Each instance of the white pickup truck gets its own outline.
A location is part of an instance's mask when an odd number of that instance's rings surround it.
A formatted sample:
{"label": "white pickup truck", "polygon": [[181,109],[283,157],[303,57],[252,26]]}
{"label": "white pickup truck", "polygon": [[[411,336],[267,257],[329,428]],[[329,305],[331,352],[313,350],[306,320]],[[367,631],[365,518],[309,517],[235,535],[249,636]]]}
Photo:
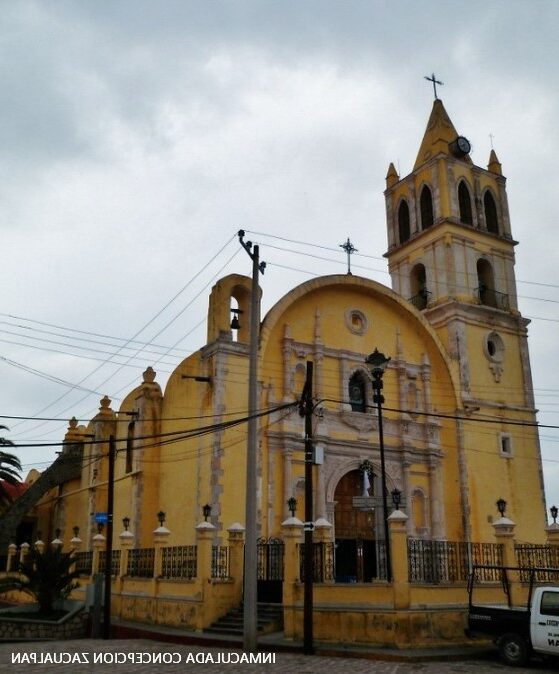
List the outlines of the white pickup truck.
{"label": "white pickup truck", "polygon": [[[532,572],[528,599],[526,607],[518,608],[476,605],[472,601],[472,597],[475,572],[475,567],[469,585],[468,635],[480,634],[492,636],[498,647],[501,660],[507,664],[519,667],[527,663],[532,653],[536,653],[559,657],[559,586],[538,587],[533,588],[534,573]],[[508,595],[508,584],[506,580],[506,571],[511,569],[502,569],[504,573],[503,586]],[[540,571],[553,572],[559,574],[558,570],[542,569]]]}

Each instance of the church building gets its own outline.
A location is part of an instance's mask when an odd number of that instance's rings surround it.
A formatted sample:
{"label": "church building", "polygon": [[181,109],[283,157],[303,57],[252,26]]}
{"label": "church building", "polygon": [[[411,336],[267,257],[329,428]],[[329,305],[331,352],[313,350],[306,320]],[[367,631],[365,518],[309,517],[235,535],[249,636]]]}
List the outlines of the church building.
{"label": "church building", "polygon": [[[402,526],[409,541],[470,544],[495,543],[495,521],[505,518],[513,524],[515,542],[544,543],[546,522],[542,469],[528,347],[528,322],[518,311],[514,265],[515,259],[505,180],[495,150],[491,151],[486,169],[473,164],[469,139],[456,130],[440,99],[435,99],[411,174],[401,177],[390,163],[385,188],[388,269],[392,288],[351,273],[317,277],[291,289],[261,318],[258,335],[256,502],[259,544],[285,543],[285,524],[305,519],[305,423],[298,406],[305,385],[307,361],[313,363],[313,518],[317,539],[332,545],[327,587],[333,592],[386,581],[386,520],[395,508],[407,516]],[[62,485],[51,499],[50,522],[36,523],[45,539],[59,529],[61,538],[69,542],[73,527],[79,527],[80,555],[95,550],[95,538],[104,533],[93,514],[107,511],[108,437],[115,437],[114,522],[113,549],[123,549],[122,531],[133,535],[133,550],[153,549],[154,531],[159,527],[174,550],[196,545],[201,521],[216,551],[230,541],[231,524],[241,532],[245,524],[248,389],[250,345],[251,277],[234,273],[216,282],[209,297],[206,344],[179,363],[162,391],[150,366],[139,384],[114,411],[108,398],[86,428],[72,421],[65,442],[84,448],[80,475]],[[384,403],[380,420],[366,358],[376,349],[388,359],[382,377]],[[278,595],[270,585],[260,600],[286,602],[285,578]],[[323,605],[344,604],[343,595],[324,595]],[[160,611],[157,617],[146,612],[143,619],[166,622]],[[506,503],[499,514],[495,502]],[[381,448],[379,420],[384,434]]]}

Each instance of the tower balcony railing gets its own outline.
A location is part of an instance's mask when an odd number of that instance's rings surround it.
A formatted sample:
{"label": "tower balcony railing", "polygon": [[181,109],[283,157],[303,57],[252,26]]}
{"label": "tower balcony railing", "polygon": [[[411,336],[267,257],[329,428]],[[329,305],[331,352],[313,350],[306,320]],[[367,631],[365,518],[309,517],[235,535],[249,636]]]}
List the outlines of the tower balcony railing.
{"label": "tower balcony railing", "polygon": [[504,293],[499,292],[485,286],[481,285],[475,291],[481,304],[499,309],[507,312],[510,308],[509,295]]}
{"label": "tower balcony railing", "polygon": [[425,309],[428,305],[431,294],[428,290],[422,288],[416,295],[412,296],[409,300],[416,309],[421,310]]}

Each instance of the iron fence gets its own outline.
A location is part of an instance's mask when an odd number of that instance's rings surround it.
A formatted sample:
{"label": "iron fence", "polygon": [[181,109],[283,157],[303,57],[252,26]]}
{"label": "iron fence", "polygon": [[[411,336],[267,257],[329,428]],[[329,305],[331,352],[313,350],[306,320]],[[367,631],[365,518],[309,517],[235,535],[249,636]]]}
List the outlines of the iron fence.
{"label": "iron fence", "polygon": [[537,544],[515,544],[515,551],[517,563],[520,568],[519,574],[521,582],[530,582],[530,577],[533,569],[542,569],[533,572],[533,582],[552,582],[556,583],[559,579],[559,548],[553,546]]}
{"label": "iron fence", "polygon": [[[111,550],[111,567],[110,572],[111,576],[118,576],[120,571],[120,558],[121,550]],[[98,573],[105,573],[106,569],[106,551],[102,549],[99,553]]]}
{"label": "iron fence", "polygon": [[[330,582],[334,581],[335,577],[335,550],[334,543],[328,542],[313,542],[313,582],[317,583]],[[298,544],[299,556],[299,578],[302,583],[305,579],[305,568],[306,548],[304,544]]]}
{"label": "iron fence", "polygon": [[154,574],[154,566],[155,552],[154,548],[142,548],[140,549],[133,549],[129,550],[127,569],[127,576],[152,578]]}
{"label": "iron fence", "polygon": [[211,575],[212,578],[226,579],[230,577],[229,558],[229,548],[226,546],[212,546]]}
{"label": "iron fence", "polygon": [[75,566],[76,570],[82,575],[90,576],[92,572],[93,558],[93,551],[83,551],[81,552],[76,552],[74,556],[76,561]]}
{"label": "iron fence", "polygon": [[[502,545],[494,543],[474,543],[455,541],[447,541],[416,539],[409,538],[408,543],[408,578],[411,583],[425,583],[429,584],[452,583],[461,583],[467,581],[474,565],[481,565],[498,567],[503,565]],[[476,569],[476,582],[498,582],[502,578],[499,569]]]}
{"label": "iron fence", "polygon": [[418,293],[410,298],[409,301],[416,309],[421,310],[425,309],[427,307],[432,293],[424,289]]}
{"label": "iron fence", "polygon": [[508,311],[510,307],[509,295],[504,293],[499,292],[482,285],[476,289],[477,294],[481,304],[501,309],[501,310]]}
{"label": "iron fence", "polygon": [[284,565],[284,544],[281,539],[271,538],[259,538],[257,542],[257,578],[261,581],[283,581]]}
{"label": "iron fence", "polygon": [[161,577],[165,578],[186,579],[191,579],[196,577],[197,573],[197,546],[192,545],[188,546],[178,546],[164,547],[162,550],[162,570]]}

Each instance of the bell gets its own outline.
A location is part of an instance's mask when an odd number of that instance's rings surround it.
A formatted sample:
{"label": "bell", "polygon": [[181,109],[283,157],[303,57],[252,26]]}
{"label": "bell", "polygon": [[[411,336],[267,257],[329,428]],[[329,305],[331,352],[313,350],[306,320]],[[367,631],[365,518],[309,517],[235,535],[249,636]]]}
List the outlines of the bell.
{"label": "bell", "polygon": [[239,324],[238,316],[235,314],[231,322],[231,326],[230,324],[231,329],[235,330],[239,330],[241,327],[240,322]]}

